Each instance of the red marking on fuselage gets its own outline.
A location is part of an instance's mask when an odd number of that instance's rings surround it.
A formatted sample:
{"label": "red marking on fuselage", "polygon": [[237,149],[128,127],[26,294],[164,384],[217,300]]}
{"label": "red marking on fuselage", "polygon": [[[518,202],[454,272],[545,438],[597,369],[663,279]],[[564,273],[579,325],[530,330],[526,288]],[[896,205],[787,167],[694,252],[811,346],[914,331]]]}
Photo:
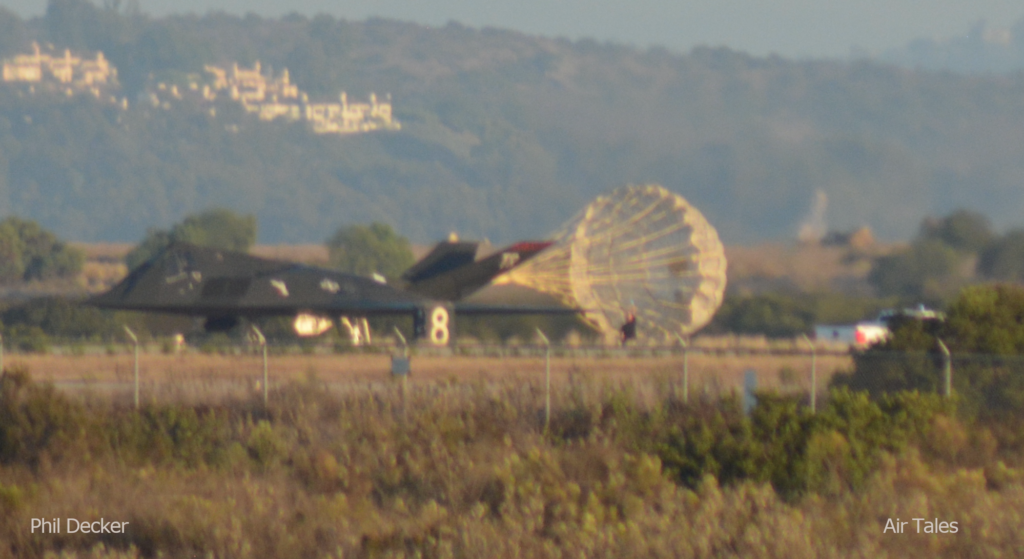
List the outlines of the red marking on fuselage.
{"label": "red marking on fuselage", "polygon": [[535,253],[545,249],[552,245],[554,241],[522,241],[514,244],[504,250],[503,252]]}

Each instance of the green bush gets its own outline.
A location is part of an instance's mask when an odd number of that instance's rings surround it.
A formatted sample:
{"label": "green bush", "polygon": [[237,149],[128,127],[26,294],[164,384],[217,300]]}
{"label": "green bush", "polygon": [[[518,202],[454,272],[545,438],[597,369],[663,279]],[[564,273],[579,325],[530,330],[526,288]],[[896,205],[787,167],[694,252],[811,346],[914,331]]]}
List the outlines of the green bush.
{"label": "green bush", "polygon": [[1019,319],[1024,313],[1024,287],[1009,285],[988,285],[966,287],[950,306],[945,321],[930,320],[926,321],[904,318],[890,323],[893,334],[887,341],[861,353],[854,353],[854,369],[847,374],[833,377],[833,385],[868,391],[876,397],[886,393],[910,390],[933,393],[941,391],[944,383],[944,358],[937,340],[942,340],[951,353],[952,388],[960,398],[962,411],[971,415],[1024,411],[1024,326]]}
{"label": "green bush", "polygon": [[262,419],[252,429],[246,445],[249,455],[260,468],[267,468],[274,464],[286,454],[286,444],[280,435],[268,421]]}
{"label": "green bush", "polygon": [[0,376],[0,463],[22,463],[36,468],[44,455],[65,453],[71,443],[78,435],[83,422],[82,409],[68,400],[51,386],[32,383],[27,370],[18,366],[7,368]]}
{"label": "green bush", "polygon": [[50,339],[40,327],[36,326],[27,326],[18,325],[6,329],[10,345],[23,352],[44,354],[50,352]]}
{"label": "green bush", "polygon": [[656,443],[655,449],[665,468],[675,480],[687,487],[696,488],[706,476],[713,476],[723,484],[727,484],[754,477],[756,473],[757,459],[760,449],[754,437],[751,422],[744,417],[736,400],[732,399],[716,404],[701,404],[672,419],[673,423],[665,440]]}
{"label": "green bush", "polygon": [[194,467],[205,464],[216,463],[231,440],[231,430],[225,416],[213,410],[198,411],[193,407],[171,405],[159,406],[144,406],[139,412],[124,410],[115,414],[105,414],[106,436],[109,446],[121,456],[134,462],[173,463]]}
{"label": "green bush", "polygon": [[747,480],[769,482],[785,499],[794,499],[808,492],[835,494],[861,487],[885,453],[901,454],[910,443],[922,440],[933,418],[938,414],[952,413],[952,403],[937,396],[906,392],[888,396],[877,402],[870,400],[867,393],[841,389],[832,391],[825,408],[815,415],[796,398],[766,393],[758,394],[758,401],[749,418],[743,416],[735,402],[726,401],[716,406],[698,406],[683,414],[654,449],[673,478],[688,488],[696,488],[705,476],[712,475],[725,486]]}

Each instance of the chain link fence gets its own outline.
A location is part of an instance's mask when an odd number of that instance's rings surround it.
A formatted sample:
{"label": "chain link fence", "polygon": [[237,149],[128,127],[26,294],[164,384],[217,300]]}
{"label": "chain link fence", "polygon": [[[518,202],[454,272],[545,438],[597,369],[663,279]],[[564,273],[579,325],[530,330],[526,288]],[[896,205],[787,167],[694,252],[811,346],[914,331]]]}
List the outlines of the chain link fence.
{"label": "chain link fence", "polygon": [[[689,346],[620,346],[553,344],[551,374],[556,383],[575,381],[648,384],[647,392],[682,398],[718,397],[728,392],[741,393],[746,375],[753,370],[758,389],[804,396],[810,406],[812,389],[820,401],[834,384],[877,394],[902,390],[945,394],[948,376],[951,393],[969,410],[1024,410],[1024,356],[965,354],[943,355],[942,351],[922,352],[851,351],[843,346],[809,343],[800,339],[775,342],[760,340],[696,340]],[[172,340],[158,339],[141,344],[139,370],[143,396],[188,394],[195,398],[204,393],[262,394],[267,389],[259,345],[238,339],[197,346],[181,345]],[[129,343],[101,343],[50,339],[44,347],[5,344],[0,364],[25,366],[36,379],[53,382],[58,388],[75,393],[95,393],[130,397],[134,390],[133,346]],[[346,344],[269,340],[269,387],[312,380],[343,391],[355,384],[371,385],[392,382],[390,358],[404,354],[404,347],[387,339],[370,346],[354,348]],[[450,347],[411,346],[410,381],[492,382],[511,379],[532,384],[543,377],[546,347],[540,344],[453,343]]]}

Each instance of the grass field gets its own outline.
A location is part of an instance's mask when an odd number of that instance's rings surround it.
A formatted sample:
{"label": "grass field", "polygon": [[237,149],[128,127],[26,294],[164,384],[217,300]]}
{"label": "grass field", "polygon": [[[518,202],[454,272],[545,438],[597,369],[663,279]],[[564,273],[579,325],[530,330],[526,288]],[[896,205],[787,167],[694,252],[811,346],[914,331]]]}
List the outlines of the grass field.
{"label": "grass field", "polygon": [[[143,400],[159,401],[185,399],[191,401],[227,396],[238,397],[250,392],[261,392],[262,360],[259,354],[215,355],[188,352],[180,355],[145,353],[140,355],[140,390]],[[759,386],[785,392],[808,391],[810,384],[810,358],[802,355],[694,355],[688,357],[689,390],[692,395],[718,395],[741,388],[745,370],[757,370]],[[54,382],[58,388],[71,394],[108,395],[122,400],[131,396],[133,384],[133,357],[131,353],[119,353],[112,355],[7,355],[8,365],[24,365],[36,382]],[[337,390],[391,382],[389,354],[270,354],[268,364],[271,390],[292,383],[315,381]],[[664,390],[683,391],[683,356],[666,357],[552,357],[551,378],[554,384],[563,384],[571,380],[618,385],[639,381],[651,391]],[[410,382],[415,384],[441,382],[476,383],[520,382],[526,384],[541,384],[544,380],[545,362],[543,357],[475,357],[422,355],[412,357]],[[822,393],[834,371],[850,368],[849,356],[824,356],[817,360],[818,388]],[[664,396],[651,392],[648,397]]]}

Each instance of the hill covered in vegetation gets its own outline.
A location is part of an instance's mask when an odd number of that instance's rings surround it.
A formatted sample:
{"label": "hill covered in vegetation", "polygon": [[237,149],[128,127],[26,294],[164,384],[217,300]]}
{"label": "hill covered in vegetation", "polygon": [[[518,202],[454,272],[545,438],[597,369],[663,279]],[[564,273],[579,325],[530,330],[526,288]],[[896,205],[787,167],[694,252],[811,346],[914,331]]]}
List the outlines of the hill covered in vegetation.
{"label": "hill covered in vegetation", "polygon": [[[0,94],[0,211],[38,221],[65,238],[89,241],[138,241],[150,227],[164,228],[184,216],[216,205],[259,217],[259,242],[321,242],[341,225],[381,221],[416,242],[429,242],[457,229],[464,237],[487,237],[496,242],[546,235],[598,194],[623,183],[658,182],[692,200],[730,243],[794,236],[820,190],[831,203],[824,216],[833,229],[852,229],[868,223],[881,239],[908,238],[923,217],[963,207],[986,213],[999,228],[1015,224],[1024,200],[1024,77],[960,76],[912,71],[868,62],[804,61],[752,57],[725,49],[697,49],[685,55],[592,42],[548,39],[495,29],[473,29],[454,24],[439,28],[381,20],[350,22],[326,16],[267,19],[219,14],[151,18],[136,11],[97,7],[83,0],[52,0],[44,17],[27,21],[0,11],[0,55],[27,52],[33,39],[82,52],[102,51],[118,70],[121,97],[129,100],[128,110],[83,96],[29,94],[27,87],[3,84]],[[313,96],[390,94],[401,130],[337,137],[312,135],[301,123],[263,122],[241,110],[210,112],[184,102],[167,109],[141,103],[150,87],[203,75],[205,64],[250,65],[258,61],[276,73],[288,68],[292,81]]]}

